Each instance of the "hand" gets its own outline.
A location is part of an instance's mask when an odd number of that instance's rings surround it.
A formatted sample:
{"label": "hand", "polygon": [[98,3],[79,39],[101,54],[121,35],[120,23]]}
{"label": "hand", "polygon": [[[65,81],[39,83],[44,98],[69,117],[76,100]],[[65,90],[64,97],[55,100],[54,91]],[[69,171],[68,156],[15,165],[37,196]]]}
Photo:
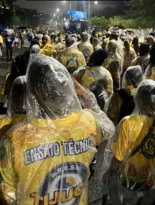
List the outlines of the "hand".
{"label": "hand", "polygon": [[79,83],[78,82],[74,77],[72,74],[71,77],[74,83],[75,88],[77,95],[82,96],[84,96],[86,92],[86,89]]}

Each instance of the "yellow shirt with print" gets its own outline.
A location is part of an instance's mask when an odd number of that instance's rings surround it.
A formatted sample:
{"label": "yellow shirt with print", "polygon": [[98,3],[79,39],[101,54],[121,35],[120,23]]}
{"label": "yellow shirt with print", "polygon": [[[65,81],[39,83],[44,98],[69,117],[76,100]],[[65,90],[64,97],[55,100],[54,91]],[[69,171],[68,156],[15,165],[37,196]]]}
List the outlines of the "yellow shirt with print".
{"label": "yellow shirt with print", "polygon": [[88,42],[83,42],[79,44],[78,45],[79,52],[80,50],[83,54],[85,58],[86,62],[88,62],[90,57],[94,50],[93,51],[93,46]]}
{"label": "yellow shirt with print", "polygon": [[97,66],[99,67],[95,67],[87,68],[82,79],[82,84],[85,88],[89,88],[92,83],[98,80],[103,79],[105,80],[106,87],[106,91],[110,94],[109,95],[113,92],[113,82],[112,77],[109,71],[102,66]]}
{"label": "yellow shirt with print", "polygon": [[88,205],[88,194],[87,190],[88,186],[89,171],[89,167],[94,157],[96,151],[96,147],[103,139],[101,135],[101,131],[94,118],[89,112],[83,111],[85,112],[74,113],[63,119],[51,120],[43,119],[33,120],[31,123],[25,124],[6,136],[3,146],[0,150],[6,150],[0,154],[2,161],[0,162],[1,170],[1,189],[5,198],[10,205],[15,203],[25,205],[33,204],[38,205],[41,203],[45,205],[51,204],[55,205],[59,203],[64,203],[67,205],[71,204]]}
{"label": "yellow shirt with print", "polygon": [[86,65],[86,63],[85,59],[83,55],[79,50],[72,48],[68,48],[60,52],[59,56],[58,57],[59,62],[60,62],[67,68],[70,73],[72,73],[80,67]]}
{"label": "yellow shirt with print", "polygon": [[[123,169],[120,173],[119,178],[120,183],[126,188],[130,190],[136,190],[140,191],[141,190],[145,191],[151,189],[155,189],[155,148],[154,150],[155,144],[155,128],[152,128],[152,132],[150,134],[149,131],[153,122],[152,118],[136,114],[130,116],[123,119],[120,124],[118,129],[116,138],[117,142],[113,143],[111,147],[114,155],[116,159],[120,161],[124,161],[125,165]],[[135,151],[138,146],[141,147]]]}
{"label": "yellow shirt with print", "polygon": [[53,57],[53,56],[56,52],[56,51],[52,44],[48,43],[47,44],[42,46],[40,52],[42,53],[40,54],[46,55],[52,57]]}

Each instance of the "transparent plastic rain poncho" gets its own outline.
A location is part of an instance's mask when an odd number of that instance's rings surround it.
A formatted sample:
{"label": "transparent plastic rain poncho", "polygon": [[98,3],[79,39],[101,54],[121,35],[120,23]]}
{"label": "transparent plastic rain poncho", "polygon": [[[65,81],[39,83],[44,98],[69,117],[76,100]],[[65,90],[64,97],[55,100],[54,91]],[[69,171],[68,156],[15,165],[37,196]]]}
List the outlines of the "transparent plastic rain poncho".
{"label": "transparent plastic rain poncho", "polygon": [[137,88],[140,83],[143,79],[143,74],[141,66],[137,65],[138,66],[132,66],[128,67],[124,74],[122,81],[122,87],[123,89],[129,86],[132,86],[133,88]]}
{"label": "transparent plastic rain poncho", "polygon": [[19,76],[21,77],[17,77],[14,81],[9,95],[7,109],[7,113],[10,117],[11,116],[15,114],[26,114],[26,77],[24,76]]}
{"label": "transparent plastic rain poncho", "polygon": [[140,66],[130,66],[125,72],[122,81],[122,89],[121,89],[116,92],[114,92],[110,100],[107,114],[114,124],[117,125],[120,121],[120,120],[126,116],[130,115],[133,111],[135,107],[134,98],[136,91],[136,89],[143,79],[143,74],[142,70]]}
{"label": "transparent plastic rain poncho", "polygon": [[26,80],[25,76],[21,76],[21,77],[16,78],[13,83],[12,86],[9,96],[8,101],[7,111],[7,115],[0,116],[0,140],[6,132],[13,126],[18,123],[24,120],[26,116]]}
{"label": "transparent plastic rain poncho", "polygon": [[73,82],[68,72],[64,66],[55,59],[41,55],[35,55],[29,64],[27,76],[27,96],[28,100],[27,111],[27,122],[21,124],[21,126],[15,127],[5,135],[1,143],[1,150],[5,152],[0,152],[1,182],[1,187],[2,195],[9,204],[30,205],[30,204],[41,205],[56,204],[73,205],[84,205],[88,204],[87,195],[89,172],[89,167],[93,159],[96,152],[96,146],[100,144],[105,139],[112,136],[114,132],[114,126],[104,113],[97,106],[94,96],[87,91],[84,96],[85,100],[85,107],[92,109],[92,111],[82,109],[75,91]]}
{"label": "transparent plastic rain poncho", "polygon": [[115,159],[119,160],[119,166],[114,163],[110,166],[115,168],[118,167],[118,171],[113,172],[113,176],[110,176],[109,189],[110,197],[112,201],[115,199],[115,204],[125,204],[136,205],[138,200],[141,198],[141,204],[146,205],[144,204],[150,205],[154,204],[155,200],[155,133],[155,82],[151,80],[144,80],[139,86],[135,98],[136,108],[134,113],[128,117],[123,119],[118,126],[116,134],[114,138],[114,143],[110,146]]}

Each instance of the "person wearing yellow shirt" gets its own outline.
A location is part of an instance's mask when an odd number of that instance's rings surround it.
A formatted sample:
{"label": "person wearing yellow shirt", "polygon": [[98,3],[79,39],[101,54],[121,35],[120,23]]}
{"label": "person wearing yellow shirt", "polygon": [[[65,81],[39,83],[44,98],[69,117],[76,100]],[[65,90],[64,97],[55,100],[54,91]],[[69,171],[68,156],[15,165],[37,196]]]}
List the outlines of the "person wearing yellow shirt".
{"label": "person wearing yellow shirt", "polygon": [[78,44],[78,48],[80,52],[81,51],[83,54],[87,63],[88,63],[90,57],[93,52],[93,47],[89,41],[89,37],[87,33],[85,32],[84,31],[81,35],[81,43]]}
{"label": "person wearing yellow shirt", "polygon": [[82,76],[81,83],[85,88],[90,89],[91,85],[95,82],[99,82],[99,80],[102,80],[102,86],[101,86],[105,92],[105,99],[108,100],[113,92],[113,82],[112,77],[109,71],[102,66],[104,62],[108,55],[106,51],[102,49],[98,49],[100,50],[95,51],[90,57],[89,61],[88,66],[84,71],[83,78]]}
{"label": "person wearing yellow shirt", "polygon": [[120,56],[117,52],[117,42],[115,40],[111,40],[110,42],[109,40],[108,47],[108,52],[109,50],[108,56],[105,60],[103,66],[111,73],[113,80],[113,84],[114,90],[116,90],[120,88],[120,75],[122,66],[121,63],[122,60]]}
{"label": "person wearing yellow shirt", "polygon": [[124,56],[123,61],[124,59],[123,65],[122,78],[123,76],[123,75],[126,70],[130,65],[131,67],[131,64],[133,60],[134,58],[135,60],[136,54],[134,50],[130,45],[129,41],[127,40],[125,40],[124,43]]}
{"label": "person wearing yellow shirt", "polygon": [[26,115],[26,80],[25,76],[20,76],[15,79],[12,85],[12,86],[8,99],[7,111],[7,115],[4,115],[4,117],[0,119],[0,139],[4,134],[7,130],[8,130],[14,125],[21,121],[23,121]]}
{"label": "person wearing yellow shirt", "polygon": [[[114,134],[114,127],[111,121],[107,118],[106,114],[101,111],[95,102],[95,98],[89,98],[90,93],[81,87],[76,82],[75,87],[72,80],[66,68],[56,60],[47,56],[39,54],[32,59],[29,65],[27,77],[27,121],[23,124],[16,127],[5,135],[1,143],[0,155],[1,157],[0,165],[1,169],[1,191],[5,201],[9,204],[19,204],[28,205],[33,204],[37,205],[42,204],[64,204],[68,205],[72,204],[83,205],[88,205],[88,193],[87,193],[89,173],[89,167],[94,157],[97,145]],[[85,100],[88,110],[82,110],[81,105],[78,99],[76,92]]]}
{"label": "person wearing yellow shirt", "polygon": [[65,44],[63,42],[61,37],[58,37],[58,40],[56,45],[55,46],[56,51],[57,49],[57,53],[58,53],[63,50],[65,49]]}
{"label": "person wearing yellow shirt", "polygon": [[133,60],[131,64],[131,66],[133,66],[140,65],[142,69],[142,70],[144,74],[149,63],[150,55],[149,56],[150,49],[148,44],[144,43],[142,43],[139,48],[139,55],[134,59]]}
{"label": "person wearing yellow shirt", "polygon": [[48,39],[49,40],[47,36],[43,36],[42,38],[42,42],[41,51],[40,49],[41,54],[46,55],[51,57],[55,57],[56,54],[56,50],[55,49],[52,45],[53,44],[48,43]]}
{"label": "person wearing yellow shirt", "polygon": [[[111,168],[111,172],[115,177],[115,182],[111,174],[110,178],[113,179],[113,183],[109,183],[109,188],[111,191],[111,199],[115,204],[127,204],[136,205],[137,203],[150,205],[154,204],[155,200],[155,151],[154,147],[155,141],[154,137],[155,129],[155,89],[155,82],[151,80],[144,80],[139,86],[135,98],[136,108],[135,112],[131,115],[124,118],[120,123],[117,129],[116,134],[114,141],[111,146],[112,151],[114,156],[112,161]],[[117,187],[116,189],[115,183]],[[113,192],[115,189],[115,193]],[[118,199],[118,203],[116,199]]]}
{"label": "person wearing yellow shirt", "polygon": [[78,50],[75,46],[74,44],[74,40],[72,38],[68,38],[66,41],[66,49],[60,52],[58,56],[58,61],[64,65],[70,73],[72,73],[76,71],[79,67],[86,65],[86,63],[83,53]]}
{"label": "person wearing yellow shirt", "polygon": [[134,98],[136,91],[136,89],[143,79],[143,73],[140,66],[132,66],[128,68],[124,74],[123,78],[123,82],[122,89],[115,91],[112,96],[110,100],[107,114],[114,124],[116,125],[126,116],[130,115],[133,111],[135,107]]}

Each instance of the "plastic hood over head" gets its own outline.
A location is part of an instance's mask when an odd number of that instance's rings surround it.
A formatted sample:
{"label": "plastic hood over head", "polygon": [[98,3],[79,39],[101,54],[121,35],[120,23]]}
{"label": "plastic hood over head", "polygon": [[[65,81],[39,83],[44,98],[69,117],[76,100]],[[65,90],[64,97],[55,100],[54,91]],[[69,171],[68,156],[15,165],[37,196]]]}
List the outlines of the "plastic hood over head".
{"label": "plastic hood over head", "polygon": [[68,115],[73,112],[78,111],[82,109],[76,93],[75,91],[73,82],[66,68],[60,63],[56,60],[47,56],[39,54],[31,58],[28,68],[27,79],[28,104],[27,113],[29,119],[36,118],[48,118],[53,119],[58,118],[62,118]]}
{"label": "plastic hood over head", "polygon": [[26,77],[24,76],[19,76],[21,77],[17,77],[14,81],[9,95],[8,102],[8,107],[7,112],[9,116],[11,116],[15,114],[25,114],[26,112],[26,83],[27,85],[26,81]]}
{"label": "plastic hood over head", "polygon": [[139,114],[141,114],[153,117],[155,116],[155,81],[151,80],[144,80],[139,86],[137,90],[137,92],[135,98],[136,107]]}
{"label": "plastic hood over head", "polygon": [[126,87],[131,85],[135,88],[137,88],[139,84],[140,84],[143,79],[143,74],[141,66],[137,65],[138,66],[130,66],[126,71],[123,77],[122,86],[122,88],[126,88]]}

